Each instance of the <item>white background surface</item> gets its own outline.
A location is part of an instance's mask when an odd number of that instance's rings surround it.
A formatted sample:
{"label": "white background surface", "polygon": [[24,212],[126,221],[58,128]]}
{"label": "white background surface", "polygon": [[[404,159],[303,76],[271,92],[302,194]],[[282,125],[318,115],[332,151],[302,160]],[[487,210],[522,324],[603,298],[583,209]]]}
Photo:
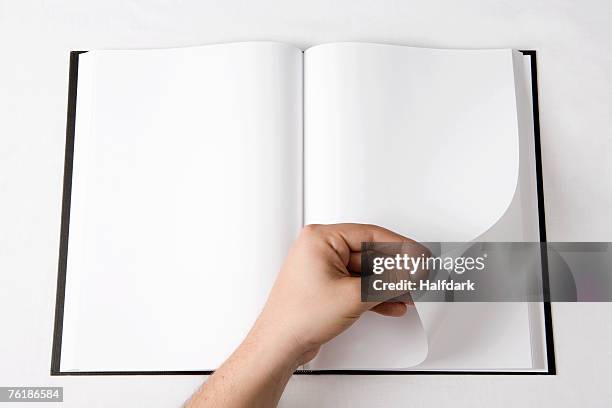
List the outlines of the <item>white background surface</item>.
{"label": "white background surface", "polygon": [[[65,406],[179,406],[201,381],[202,377],[49,377],[59,231],[69,49],[168,47],[253,39],[286,41],[305,47],[323,42],[345,40],[386,42],[420,46],[469,48],[504,47],[537,49],[538,57],[542,140],[548,240],[612,240],[612,4],[605,1],[430,1],[421,3],[406,1],[216,1],[144,1],[108,0],[95,3],[83,1],[16,1],[0,0],[0,386],[65,386]],[[612,306],[607,304],[555,304],[553,310],[559,375],[538,377],[510,376],[482,377],[407,376],[401,377],[305,376],[292,379],[280,405],[289,406],[608,406],[612,397],[610,368],[612,364]]]}

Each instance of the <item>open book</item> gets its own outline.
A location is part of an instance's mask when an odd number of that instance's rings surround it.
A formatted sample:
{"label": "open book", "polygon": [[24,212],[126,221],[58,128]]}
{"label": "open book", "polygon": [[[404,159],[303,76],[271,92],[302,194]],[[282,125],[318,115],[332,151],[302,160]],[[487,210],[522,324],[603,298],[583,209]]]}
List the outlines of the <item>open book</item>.
{"label": "open book", "polygon": [[[512,50],[447,50],[361,43],[332,43],[301,50],[285,43],[249,42],[174,49],[99,51],[72,54],[60,263],[52,374],[147,372],[181,373],[214,371],[240,343],[257,317],[291,243],[304,224],[350,222],[378,224],[419,241],[539,241],[543,236],[543,207],[538,209],[537,155],[532,98],[532,55]],[[554,373],[549,306],[538,303],[421,303],[399,320],[367,312],[353,327],[328,344],[303,372],[509,372]]]}

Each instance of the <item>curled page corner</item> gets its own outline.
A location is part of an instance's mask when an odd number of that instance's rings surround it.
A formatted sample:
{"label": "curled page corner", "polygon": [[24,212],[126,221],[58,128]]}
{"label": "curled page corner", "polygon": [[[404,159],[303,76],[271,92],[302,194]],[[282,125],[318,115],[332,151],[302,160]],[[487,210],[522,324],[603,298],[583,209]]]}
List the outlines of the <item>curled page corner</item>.
{"label": "curled page corner", "polygon": [[[420,368],[439,368],[440,361],[446,361],[450,356],[462,353],[462,345],[444,339],[448,334],[441,328],[446,324],[456,325],[458,320],[468,321],[475,333],[479,331],[477,325],[498,324],[500,319],[508,312],[507,306],[501,303],[497,303],[483,307],[476,303],[449,303],[444,301],[447,292],[436,293],[431,292],[425,294],[421,301],[415,301],[415,310],[419,317],[428,345],[428,353],[425,359],[419,363]],[[473,242],[486,241],[522,241],[529,237],[526,231],[534,227],[537,231],[537,216],[533,219],[533,212],[528,213],[524,212],[526,202],[523,188],[517,188],[515,195],[504,213],[499,220],[482,234],[474,239]],[[459,357],[455,356],[451,358],[456,361]],[[537,240],[537,236],[530,239]],[[517,223],[517,219],[522,221]]]}
{"label": "curled page corner", "polygon": [[307,369],[318,370],[336,370],[341,369],[372,370],[400,370],[417,365],[425,361],[428,354],[428,343],[426,334],[418,313],[415,308],[409,308],[408,312],[403,317],[390,317],[378,315],[374,312],[368,311],[357,320],[352,327],[322,347],[316,358],[307,365]]}
{"label": "curled page corner", "polygon": [[[536,176],[534,157],[534,129],[532,107],[532,101],[530,95],[531,80],[528,74],[528,57],[521,54],[517,51],[512,52],[515,83],[518,139],[517,172],[512,194],[505,204],[499,206],[498,217],[486,228],[476,236],[468,240],[473,242],[496,241],[539,241]],[[437,337],[438,331],[446,319],[455,319],[458,309],[470,313],[475,305],[456,305],[443,302],[444,294],[441,294],[439,303],[433,299],[427,299],[415,302],[415,307],[427,338],[429,352],[426,359],[422,363],[431,363],[449,353],[460,352],[460,350],[437,350],[435,344],[439,343]]]}

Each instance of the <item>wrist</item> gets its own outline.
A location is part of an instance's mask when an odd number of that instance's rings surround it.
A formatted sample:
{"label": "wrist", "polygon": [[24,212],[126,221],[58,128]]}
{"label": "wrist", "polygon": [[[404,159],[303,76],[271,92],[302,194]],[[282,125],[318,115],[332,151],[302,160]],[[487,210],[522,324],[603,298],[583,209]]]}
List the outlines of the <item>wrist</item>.
{"label": "wrist", "polygon": [[262,316],[256,323],[251,331],[247,336],[243,344],[247,348],[264,364],[271,368],[290,371],[291,373],[301,365],[304,352],[302,345],[296,340],[294,336],[279,323],[268,321]]}

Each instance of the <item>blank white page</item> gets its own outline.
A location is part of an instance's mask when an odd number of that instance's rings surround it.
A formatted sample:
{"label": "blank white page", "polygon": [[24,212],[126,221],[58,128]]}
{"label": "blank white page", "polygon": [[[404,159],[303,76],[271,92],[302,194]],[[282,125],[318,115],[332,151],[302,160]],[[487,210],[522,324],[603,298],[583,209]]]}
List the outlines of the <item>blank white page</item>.
{"label": "blank white page", "polygon": [[[337,43],[313,47],[305,52],[305,117],[305,223],[357,222],[378,224],[420,241],[473,241],[496,224],[510,206],[517,188],[519,169],[519,134],[512,50],[439,50],[375,44]],[[386,329],[371,330],[360,321],[342,337],[331,342],[338,349],[368,341],[370,350],[383,353],[378,345],[384,343],[397,359],[394,367],[381,364],[382,368],[409,367],[422,363],[422,332],[444,324],[454,341],[429,343],[428,355],[435,360],[423,363],[422,368],[447,369],[514,369],[531,367],[529,318],[525,304],[459,305],[451,309],[467,312],[454,314],[452,324],[441,320],[420,322],[416,318],[386,319]],[[360,365],[361,355],[345,356],[344,364]],[[469,344],[487,348],[487,353],[472,352]],[[321,368],[338,361],[314,361]],[[504,321],[504,330],[499,330],[499,319]],[[432,313],[426,313],[420,318],[431,319]],[[406,337],[396,336],[398,332],[407,333]],[[497,311],[487,314],[485,309]]]}
{"label": "blank white page", "polygon": [[308,222],[362,221],[376,223],[401,232],[419,241],[464,241],[474,239],[497,221],[506,210],[515,192],[518,176],[518,130],[512,50],[439,50],[375,44],[339,43],[318,46],[307,50],[305,56],[305,216]]}
{"label": "blank white page", "polygon": [[62,357],[62,370],[125,371],[207,370],[216,368],[244,338],[261,308],[291,242],[296,236],[302,223],[302,51],[287,45],[272,43],[241,43],[179,49],[130,51],[93,51],[80,56],[78,99]]}

